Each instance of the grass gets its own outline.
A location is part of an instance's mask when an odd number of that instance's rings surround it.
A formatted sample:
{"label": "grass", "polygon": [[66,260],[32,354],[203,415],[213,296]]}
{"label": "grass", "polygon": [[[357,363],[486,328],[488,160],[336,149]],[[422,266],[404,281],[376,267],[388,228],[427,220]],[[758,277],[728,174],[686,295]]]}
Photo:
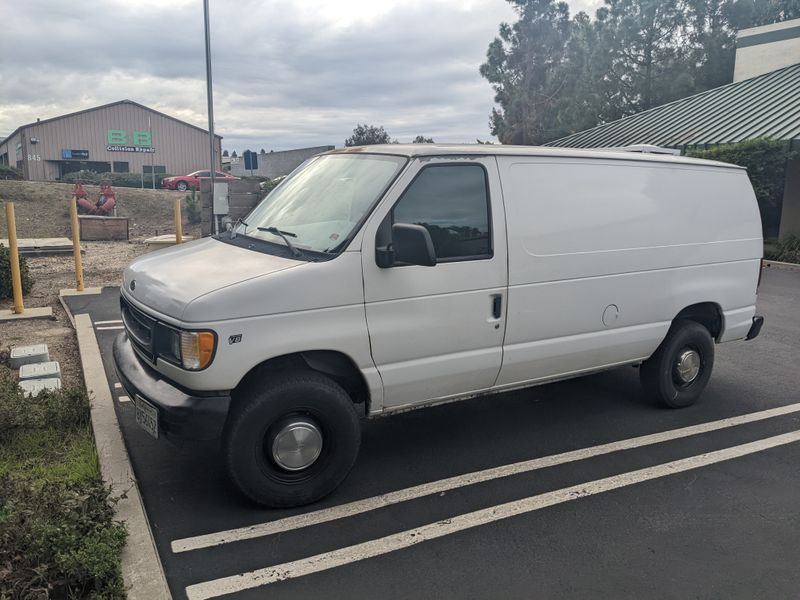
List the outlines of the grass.
{"label": "grass", "polygon": [[96,451],[93,437],[87,427],[68,432],[56,429],[48,429],[21,430],[10,433],[0,446],[0,478],[6,476],[30,482],[34,487],[41,488],[46,482],[62,484],[67,486],[95,479],[99,476]]}
{"label": "grass", "polygon": [[89,402],[84,390],[74,389],[39,394],[35,399],[23,396],[9,370],[0,365],[0,599],[32,598],[116,600],[125,598],[120,557],[127,536],[124,527],[114,520],[113,501],[101,480],[93,436],[89,424]]}

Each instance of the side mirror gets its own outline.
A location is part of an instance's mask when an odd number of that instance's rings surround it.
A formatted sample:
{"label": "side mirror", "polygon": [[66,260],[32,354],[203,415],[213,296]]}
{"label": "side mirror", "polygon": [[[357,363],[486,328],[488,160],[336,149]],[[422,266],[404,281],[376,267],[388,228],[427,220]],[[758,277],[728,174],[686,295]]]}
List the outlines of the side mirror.
{"label": "side mirror", "polygon": [[392,226],[392,246],[395,261],[410,264],[425,266],[435,266],[437,262],[436,254],[430,234],[426,228],[420,225],[397,223]]}

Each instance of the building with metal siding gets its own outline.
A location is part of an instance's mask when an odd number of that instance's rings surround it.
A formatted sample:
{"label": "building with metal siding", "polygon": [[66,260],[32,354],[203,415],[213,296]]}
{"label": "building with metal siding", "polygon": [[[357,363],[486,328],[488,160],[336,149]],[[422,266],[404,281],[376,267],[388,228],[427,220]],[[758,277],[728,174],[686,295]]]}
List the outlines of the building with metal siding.
{"label": "building with metal siding", "polygon": [[[124,100],[24,125],[18,128],[0,143],[0,163],[19,167],[26,179],[37,181],[54,181],[67,173],[83,169],[105,172],[156,173],[185,174],[209,167],[209,142],[206,130],[129,100]],[[221,166],[221,136],[215,136],[217,168]]]}

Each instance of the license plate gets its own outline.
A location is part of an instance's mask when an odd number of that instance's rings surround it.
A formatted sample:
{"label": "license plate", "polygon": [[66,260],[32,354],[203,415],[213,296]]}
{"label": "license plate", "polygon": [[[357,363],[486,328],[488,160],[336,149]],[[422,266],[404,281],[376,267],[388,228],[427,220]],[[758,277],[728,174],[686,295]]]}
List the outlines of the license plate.
{"label": "license plate", "polygon": [[136,421],[138,425],[154,438],[158,439],[159,435],[158,428],[158,409],[138,395],[135,398],[136,411],[135,411]]}

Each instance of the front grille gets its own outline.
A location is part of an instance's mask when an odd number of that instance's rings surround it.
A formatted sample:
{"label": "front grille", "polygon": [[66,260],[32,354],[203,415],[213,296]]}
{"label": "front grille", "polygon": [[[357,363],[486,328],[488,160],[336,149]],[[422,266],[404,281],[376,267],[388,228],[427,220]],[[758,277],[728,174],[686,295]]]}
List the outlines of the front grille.
{"label": "front grille", "polygon": [[133,306],[121,296],[120,298],[122,319],[127,334],[137,352],[151,363],[155,362],[154,340],[156,320],[147,315]]}

